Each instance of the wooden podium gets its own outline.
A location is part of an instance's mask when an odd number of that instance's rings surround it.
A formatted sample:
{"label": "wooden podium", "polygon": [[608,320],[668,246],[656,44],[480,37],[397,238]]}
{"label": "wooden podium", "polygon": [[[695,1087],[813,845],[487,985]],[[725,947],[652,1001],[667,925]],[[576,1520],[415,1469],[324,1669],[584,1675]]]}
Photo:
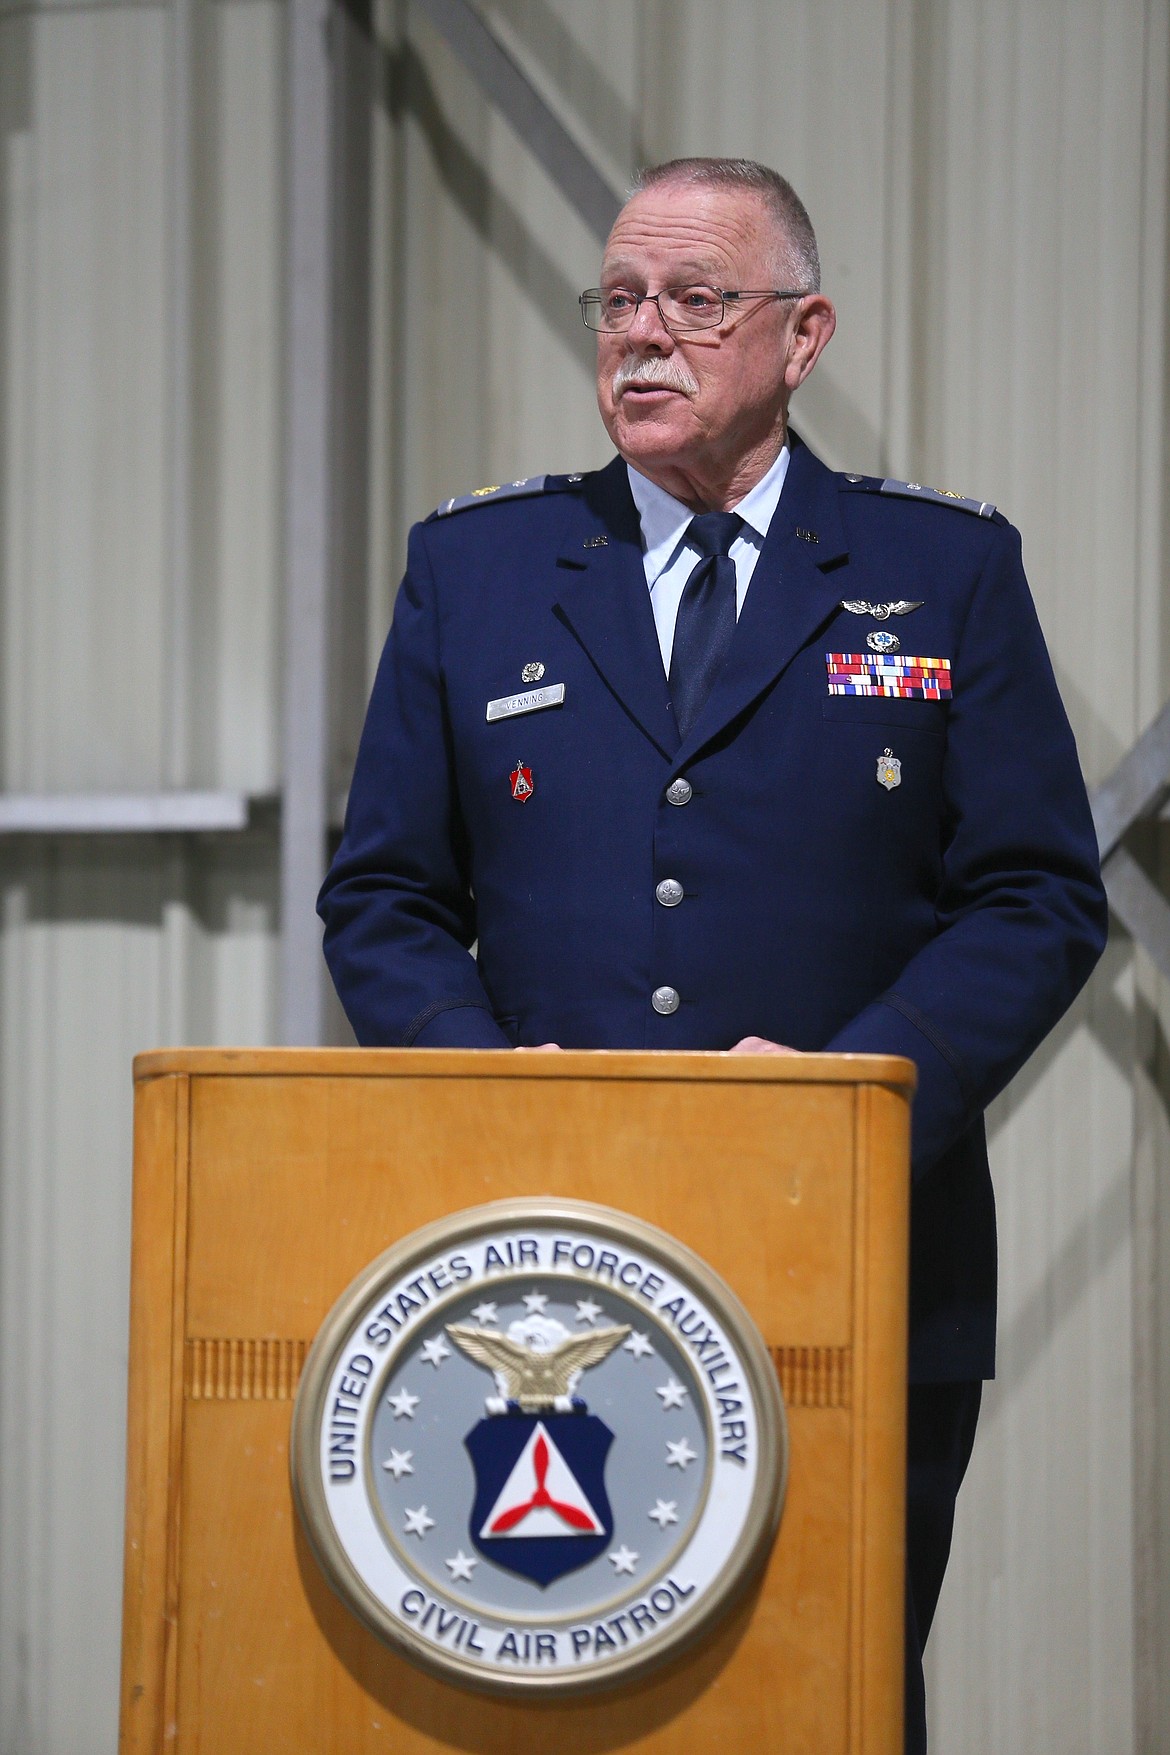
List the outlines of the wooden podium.
{"label": "wooden podium", "polygon": [[[909,1061],[873,1056],[734,1057],[698,1054],[192,1050],[137,1058],[131,1355],[121,1737],[122,1755],[354,1755],[445,1750],[570,1755],[616,1750],[831,1755],[900,1755],[902,1739],[903,1533],[909,1104],[915,1073]],[[419,1671],[370,1634],[330,1591],[299,1528],[289,1487],[289,1416],[307,1349],[324,1316],[354,1276],[393,1241],[443,1215],[507,1196],[577,1197],[653,1222],[698,1253],[732,1287],[759,1325],[783,1385],[790,1445],[788,1492],[779,1535],[762,1579],[710,1638],[667,1669],[614,1693],[535,1706],[482,1696]]]}

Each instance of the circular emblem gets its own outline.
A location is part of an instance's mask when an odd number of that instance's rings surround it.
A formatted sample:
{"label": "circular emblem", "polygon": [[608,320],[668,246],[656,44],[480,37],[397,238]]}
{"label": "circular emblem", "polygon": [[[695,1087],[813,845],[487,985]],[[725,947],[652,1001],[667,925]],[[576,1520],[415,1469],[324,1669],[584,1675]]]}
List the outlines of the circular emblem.
{"label": "circular emblem", "polygon": [[866,644],[873,651],[884,654],[898,652],[900,645],[898,636],[886,630],[870,630],[866,636]]}
{"label": "circular emblem", "polygon": [[538,682],[545,673],[545,667],[542,661],[531,661],[523,666],[521,674],[523,683],[531,683]]}
{"label": "circular emblem", "polygon": [[583,1691],[618,1682],[676,1655],[730,1607],[765,1558],[780,1522],[787,1465],[786,1426],[778,1380],[758,1330],[733,1293],[695,1254],[654,1227],[611,1209],[573,1201],[510,1200],[457,1213],[406,1238],[370,1265],[338,1300],[311,1348],[294,1411],[291,1468],[297,1508],[321,1567],[346,1605],[400,1652],[449,1680],[504,1693]]}

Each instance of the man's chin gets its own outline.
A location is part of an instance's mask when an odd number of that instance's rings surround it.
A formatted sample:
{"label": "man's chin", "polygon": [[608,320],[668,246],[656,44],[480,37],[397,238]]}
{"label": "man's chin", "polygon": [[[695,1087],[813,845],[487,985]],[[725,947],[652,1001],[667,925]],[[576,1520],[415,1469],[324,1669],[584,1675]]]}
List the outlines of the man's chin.
{"label": "man's chin", "polygon": [[618,450],[627,460],[637,465],[640,461],[661,463],[677,457],[695,437],[691,423],[680,419],[682,398],[676,396],[668,404],[658,400],[656,405],[638,404],[631,406],[630,398],[623,398],[615,418],[609,426],[610,435]]}

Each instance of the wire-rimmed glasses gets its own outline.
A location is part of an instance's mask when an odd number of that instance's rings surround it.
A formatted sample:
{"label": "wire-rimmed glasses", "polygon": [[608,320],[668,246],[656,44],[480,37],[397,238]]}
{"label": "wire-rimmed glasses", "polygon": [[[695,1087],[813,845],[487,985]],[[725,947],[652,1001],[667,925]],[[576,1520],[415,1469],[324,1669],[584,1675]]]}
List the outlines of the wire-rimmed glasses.
{"label": "wire-rimmed glasses", "polygon": [[656,294],[636,292],[626,287],[596,288],[582,292],[579,301],[585,326],[598,333],[622,333],[630,328],[642,304],[648,300],[656,304],[663,325],[670,330],[717,328],[724,320],[728,305],[735,307],[742,301],[761,299],[791,300],[805,296],[804,291],[788,289],[730,290],[703,285],[669,286]]}

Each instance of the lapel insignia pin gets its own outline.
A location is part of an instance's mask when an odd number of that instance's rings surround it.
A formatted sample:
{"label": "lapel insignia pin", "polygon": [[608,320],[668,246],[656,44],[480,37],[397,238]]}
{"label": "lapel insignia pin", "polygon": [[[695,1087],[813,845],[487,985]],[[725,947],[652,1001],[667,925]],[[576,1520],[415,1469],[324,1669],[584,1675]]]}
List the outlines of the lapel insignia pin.
{"label": "lapel insignia pin", "polygon": [[891,749],[887,748],[877,759],[877,779],[879,784],[889,791],[901,785],[901,761],[892,755]]}
{"label": "lapel insignia pin", "polygon": [[797,527],[796,532],[796,536],[807,543],[815,544],[819,542],[819,536],[815,531],[802,527]]}
{"label": "lapel insignia pin", "polygon": [[521,803],[527,802],[533,794],[534,788],[531,768],[518,762],[516,768],[511,772],[510,779],[512,799]]}
{"label": "lapel insignia pin", "polygon": [[605,534],[595,536],[585,540],[583,544],[584,548],[589,549],[604,547],[608,545],[608,538]]}
{"label": "lapel insignia pin", "polygon": [[534,661],[524,664],[521,674],[522,681],[526,684],[537,682],[545,675],[545,667],[542,661]]}
{"label": "lapel insignia pin", "polygon": [[869,649],[880,653],[896,653],[900,647],[899,637],[885,630],[871,630],[866,637],[866,644]]}
{"label": "lapel insignia pin", "polygon": [[850,613],[858,615],[870,615],[880,621],[886,620],[892,615],[903,615],[908,614],[922,606],[923,600],[898,600],[882,603],[871,603],[864,600],[841,600],[841,607]]}

